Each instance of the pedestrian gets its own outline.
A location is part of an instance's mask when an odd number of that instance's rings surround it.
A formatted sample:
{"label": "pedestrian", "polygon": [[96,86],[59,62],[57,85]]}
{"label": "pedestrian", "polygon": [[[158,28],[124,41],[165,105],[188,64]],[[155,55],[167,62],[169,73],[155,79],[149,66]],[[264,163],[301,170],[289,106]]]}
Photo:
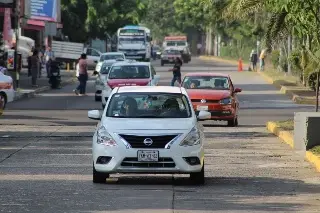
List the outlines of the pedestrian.
{"label": "pedestrian", "polygon": [[35,49],[33,46],[30,51],[27,59],[28,63],[28,77],[32,76],[31,75],[31,56],[32,56]]}
{"label": "pedestrian", "polygon": [[78,58],[76,66],[76,76],[79,81],[79,62],[81,59],[82,58]]}
{"label": "pedestrian", "polygon": [[86,84],[88,79],[87,64],[86,58],[86,54],[82,54],[81,56],[78,64],[79,68],[79,75],[78,79],[79,81],[79,85],[74,91],[76,95],[84,96],[86,93]]}
{"label": "pedestrian", "polygon": [[199,42],[197,45],[197,52],[198,56],[201,54],[202,44]]}
{"label": "pedestrian", "polygon": [[261,53],[259,58],[260,60],[260,71],[264,71],[265,62],[266,54],[266,49],[263,49]]}
{"label": "pedestrian", "polygon": [[5,63],[3,59],[0,59],[0,73],[5,74],[7,74],[7,69]]}
{"label": "pedestrian", "polygon": [[177,80],[179,84],[181,87],[181,70],[182,62],[180,58],[178,57],[176,57],[174,67],[168,71],[172,71],[173,73],[173,77],[171,82],[171,86],[175,86],[174,85]]}
{"label": "pedestrian", "polygon": [[39,72],[39,59],[38,50],[34,50],[33,54],[30,59],[31,65],[31,71],[32,83],[32,87],[38,87],[37,82],[37,80]]}
{"label": "pedestrian", "polygon": [[39,59],[39,69],[38,78],[41,78],[42,74],[42,62],[43,56],[42,51],[39,47],[38,55]]}
{"label": "pedestrian", "polygon": [[253,49],[251,52],[250,56],[250,60],[252,68],[252,71],[256,71],[256,67],[258,59],[258,57],[257,52]]}
{"label": "pedestrian", "polygon": [[54,58],[54,52],[52,51],[50,46],[48,46],[47,50],[44,55],[45,59],[46,69],[47,73],[47,77],[50,78],[50,63]]}

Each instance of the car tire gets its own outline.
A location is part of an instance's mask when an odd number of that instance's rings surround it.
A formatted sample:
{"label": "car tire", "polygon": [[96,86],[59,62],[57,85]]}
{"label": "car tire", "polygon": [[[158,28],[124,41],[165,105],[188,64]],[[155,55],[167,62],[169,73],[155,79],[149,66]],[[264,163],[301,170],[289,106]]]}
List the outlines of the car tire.
{"label": "car tire", "polygon": [[161,62],[161,66],[164,66],[164,62],[162,60]]}
{"label": "car tire", "polygon": [[0,115],[2,115],[6,106],[6,102],[7,102],[5,94],[1,93],[0,94]]}
{"label": "car tire", "polygon": [[102,100],[101,96],[99,96],[95,95],[95,101],[98,102]]}
{"label": "car tire", "polygon": [[205,183],[205,179],[204,166],[205,165],[203,161],[203,165],[202,168],[200,172],[191,173],[190,175],[190,179],[193,184],[199,185],[203,185]]}
{"label": "car tire", "polygon": [[234,127],[238,126],[238,118],[237,117],[232,120],[228,120],[228,126],[230,127]]}
{"label": "car tire", "polygon": [[95,170],[94,163],[93,165],[93,183],[106,183],[106,179],[109,178],[110,175],[107,173],[102,173]]}
{"label": "car tire", "polygon": [[102,107],[103,111],[106,105],[104,104],[102,104]]}

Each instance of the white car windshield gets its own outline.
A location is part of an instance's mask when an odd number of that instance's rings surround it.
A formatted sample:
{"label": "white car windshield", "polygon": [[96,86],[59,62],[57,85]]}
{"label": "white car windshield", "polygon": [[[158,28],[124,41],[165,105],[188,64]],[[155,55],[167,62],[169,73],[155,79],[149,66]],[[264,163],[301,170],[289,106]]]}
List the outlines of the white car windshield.
{"label": "white car windshield", "polygon": [[166,46],[186,46],[186,42],[184,41],[168,41],[167,43],[166,41]]}
{"label": "white car windshield", "polygon": [[186,96],[182,94],[164,93],[119,93],[114,95],[113,95],[108,106],[106,114],[107,117],[130,118],[187,118],[192,116],[191,109],[190,105]]}
{"label": "white car windshield", "polygon": [[101,54],[100,59],[99,61],[101,62],[107,60],[113,60],[120,59],[124,59],[124,58],[123,54],[110,54],[106,55],[102,55]]}
{"label": "white car windshield", "polygon": [[228,78],[227,77],[213,76],[186,76],[183,81],[183,87],[187,89],[203,89],[222,90],[229,90],[230,87]]}
{"label": "white car windshield", "polygon": [[143,65],[124,65],[122,66],[115,66],[111,67],[110,72],[108,78],[111,79],[145,79],[150,78],[150,73],[149,66]]}

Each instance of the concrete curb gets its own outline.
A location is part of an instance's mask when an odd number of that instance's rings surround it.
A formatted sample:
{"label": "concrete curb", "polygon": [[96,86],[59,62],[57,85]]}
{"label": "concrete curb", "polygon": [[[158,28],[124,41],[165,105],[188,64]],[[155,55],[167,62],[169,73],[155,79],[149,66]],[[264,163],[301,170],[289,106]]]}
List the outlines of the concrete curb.
{"label": "concrete curb", "polygon": [[[44,86],[32,91],[20,92],[16,92],[14,99],[14,101],[16,101],[22,99],[35,97],[36,94],[50,90],[51,90],[51,87],[49,86]],[[61,86],[65,86],[76,82],[78,80],[75,77],[70,79],[69,79],[61,82]]]}
{"label": "concrete curb", "polygon": [[[293,144],[293,136],[291,132],[289,131],[284,131],[280,130],[275,122],[270,121],[268,122],[267,122],[266,126],[268,130],[279,138],[281,139],[281,141],[287,144],[292,148],[294,147]],[[305,158],[305,160],[313,164],[317,171],[320,172],[320,156],[318,156],[314,154],[310,151],[306,151]]]}
{"label": "concrete curb", "polygon": [[[217,57],[213,56],[199,56],[199,59],[206,60],[211,60],[213,61],[225,63],[233,65],[238,65],[238,61],[230,60]],[[249,66],[249,64],[245,63],[243,63],[243,66]]]}
{"label": "concrete curb", "polygon": [[[312,99],[297,95],[291,90],[286,86],[280,86],[280,92],[291,97],[291,100],[296,103],[299,104],[306,104],[315,105],[316,103],[316,98]],[[264,73],[259,71],[257,73],[261,75],[268,83],[272,84],[277,87],[279,87],[279,85],[276,85],[274,80],[270,77]]]}

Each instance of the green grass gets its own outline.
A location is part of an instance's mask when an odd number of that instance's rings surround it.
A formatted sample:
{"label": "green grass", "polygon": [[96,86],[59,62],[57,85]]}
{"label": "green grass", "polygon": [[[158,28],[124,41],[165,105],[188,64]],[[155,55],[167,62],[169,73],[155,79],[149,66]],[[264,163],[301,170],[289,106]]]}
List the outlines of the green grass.
{"label": "green grass", "polygon": [[316,146],[309,150],[310,151],[314,154],[320,156],[320,145],[318,146]]}
{"label": "green grass", "polygon": [[276,124],[278,127],[279,128],[284,131],[293,131],[294,129],[294,120],[292,119],[288,119],[290,120],[282,121],[277,121]]}
{"label": "green grass", "polygon": [[298,77],[289,75],[285,75],[285,73],[284,72],[280,72],[274,69],[270,68],[267,67],[266,71],[264,73],[270,77],[275,81],[284,81],[290,83],[296,84],[298,85],[299,83],[299,81]]}

